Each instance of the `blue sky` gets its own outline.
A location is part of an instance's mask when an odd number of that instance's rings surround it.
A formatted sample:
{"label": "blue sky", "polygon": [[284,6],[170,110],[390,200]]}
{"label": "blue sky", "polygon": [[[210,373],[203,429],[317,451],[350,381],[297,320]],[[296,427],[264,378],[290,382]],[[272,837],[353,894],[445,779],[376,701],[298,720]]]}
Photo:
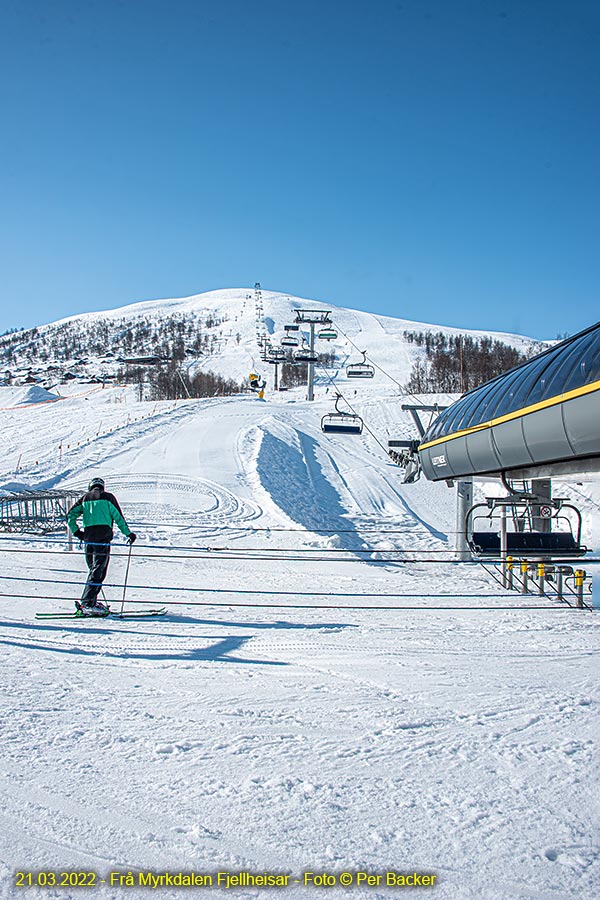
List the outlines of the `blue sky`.
{"label": "blue sky", "polygon": [[4,0],[0,14],[0,90],[3,135],[0,145],[0,251],[1,331],[146,299],[188,295],[218,288],[254,285],[373,312],[439,324],[518,332],[540,338],[573,333],[600,319],[600,7],[595,0],[390,0],[305,0],[296,4],[272,0],[54,0]]}

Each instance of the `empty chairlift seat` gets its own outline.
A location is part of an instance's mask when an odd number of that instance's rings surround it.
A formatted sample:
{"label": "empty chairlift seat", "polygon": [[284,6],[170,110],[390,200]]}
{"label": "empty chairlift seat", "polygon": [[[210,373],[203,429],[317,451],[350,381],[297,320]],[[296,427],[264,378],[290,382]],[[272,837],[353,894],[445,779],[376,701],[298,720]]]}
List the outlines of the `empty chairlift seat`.
{"label": "empty chairlift seat", "polygon": [[326,341],[335,340],[338,336],[336,331],[329,327],[326,327],[319,330],[318,334],[318,338],[322,340],[328,340]]}
{"label": "empty chairlift seat", "polygon": [[[548,511],[553,510],[548,520],[551,530],[547,531],[539,531],[531,527],[532,501],[517,501],[505,504],[511,515],[507,515],[507,526],[506,537],[507,555],[519,557],[540,557],[581,556],[587,553],[587,549],[581,542],[581,514],[575,506],[559,501],[548,501]],[[466,537],[472,552],[475,556],[501,557],[501,536],[499,514],[502,505],[491,500],[484,504],[477,504],[470,509],[466,518]],[[518,521],[522,527],[516,531],[509,526]],[[487,530],[479,526],[483,524],[488,524]]]}
{"label": "empty chairlift seat", "polygon": [[361,351],[363,357],[362,362],[348,365],[346,369],[346,374],[347,378],[370,378],[374,377],[375,373],[374,367],[366,362],[366,351]]}
{"label": "empty chairlift seat", "polygon": [[[526,532],[507,532],[507,551],[508,555],[522,556],[547,554],[553,556],[578,556],[583,555],[587,552],[587,548],[580,546],[572,534],[563,532],[554,532],[546,533],[530,531]],[[469,544],[473,553],[479,556],[500,556],[501,550],[501,541],[499,532],[473,532],[469,540]]]}
{"label": "empty chairlift seat", "polygon": [[298,332],[299,328],[299,324],[288,324],[284,325],[285,335],[281,338],[280,343],[282,347],[298,347],[300,343],[299,336],[290,332]]}
{"label": "empty chairlift seat", "polygon": [[293,352],[292,357],[295,362],[306,362],[313,363],[318,361],[318,353],[307,346],[304,345],[294,351]]}
{"label": "empty chairlift seat", "polygon": [[352,434],[361,434],[363,427],[363,421],[361,417],[355,414],[339,410],[338,405],[341,395],[337,393],[335,404],[335,412],[329,413],[323,416],[321,420],[321,428],[323,432],[332,432]]}

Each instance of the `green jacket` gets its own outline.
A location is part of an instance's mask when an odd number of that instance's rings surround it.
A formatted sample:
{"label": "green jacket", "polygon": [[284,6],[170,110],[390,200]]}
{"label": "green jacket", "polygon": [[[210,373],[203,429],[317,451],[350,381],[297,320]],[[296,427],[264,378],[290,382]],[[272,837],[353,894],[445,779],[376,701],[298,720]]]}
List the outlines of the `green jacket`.
{"label": "green jacket", "polygon": [[94,543],[109,543],[113,537],[113,522],[125,536],[129,536],[131,532],[123,516],[116,498],[110,493],[94,488],[77,501],[67,513],[67,524],[72,533],[78,530],[78,519],[83,518],[83,525],[84,541]]}

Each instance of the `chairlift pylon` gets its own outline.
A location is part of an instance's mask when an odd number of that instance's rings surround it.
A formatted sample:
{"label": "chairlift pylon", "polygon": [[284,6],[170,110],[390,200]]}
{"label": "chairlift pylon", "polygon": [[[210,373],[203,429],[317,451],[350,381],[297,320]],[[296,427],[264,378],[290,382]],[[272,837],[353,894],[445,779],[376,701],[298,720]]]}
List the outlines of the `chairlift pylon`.
{"label": "chairlift pylon", "polygon": [[349,378],[370,378],[374,377],[375,373],[374,367],[366,362],[366,351],[361,351],[363,358],[362,362],[348,365],[346,369],[346,376]]}
{"label": "chairlift pylon", "polygon": [[335,411],[324,415],[321,420],[321,430],[324,432],[331,432],[355,434],[361,434],[364,424],[362,418],[358,415],[340,410],[338,406],[339,401],[343,396],[336,392],[335,407]]}

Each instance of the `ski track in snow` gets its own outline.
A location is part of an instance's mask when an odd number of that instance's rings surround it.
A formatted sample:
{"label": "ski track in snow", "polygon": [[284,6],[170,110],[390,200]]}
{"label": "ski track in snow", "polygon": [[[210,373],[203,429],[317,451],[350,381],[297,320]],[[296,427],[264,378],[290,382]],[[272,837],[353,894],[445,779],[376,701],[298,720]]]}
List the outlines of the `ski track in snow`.
{"label": "ski track in snow", "polygon": [[[285,871],[436,872],[436,898],[565,900],[599,895],[597,616],[505,593],[482,568],[423,562],[430,550],[438,560],[452,543],[455,495],[444,486],[421,482],[407,487],[368,432],[356,438],[320,434],[319,421],[332,402],[323,385],[314,405],[292,391],[264,405],[249,397],[170,404],[137,404],[128,390],[108,389],[39,406],[2,410],[6,454],[2,482],[83,489],[91,474],[104,473],[140,537],[133,550],[127,600],[178,603],[159,620],[35,621],[35,610],[68,607],[85,577],[85,560],[57,536],[39,541],[3,536],[0,609],[2,765],[0,769],[0,898],[19,896],[12,877],[15,870],[95,870],[103,879],[112,871]],[[413,433],[400,399],[374,384],[351,400],[381,436]],[[341,310],[340,323],[360,347],[362,328],[371,343],[384,341],[392,322]],[[117,536],[105,591],[114,605],[121,600],[127,553]],[[328,896],[388,900],[396,891],[383,887],[330,889]],[[273,888],[196,891],[197,896],[274,897]],[[149,890],[101,886],[94,891],[101,898],[148,897]],[[26,888],[31,898],[79,898],[82,889]],[[282,895],[313,900],[324,891],[291,884]],[[578,487],[590,510],[599,499],[595,485]],[[163,887],[156,896],[178,898],[183,891]],[[234,606],[241,602],[271,604],[271,608]],[[301,602],[323,608],[284,608]]]}
{"label": "ski track in snow", "polygon": [[[4,859],[21,865],[92,867],[97,870],[250,868],[256,870],[426,869],[439,872],[441,896],[530,896],[549,877],[550,897],[576,895],[597,873],[598,849],[588,836],[594,805],[589,793],[597,693],[584,624],[558,630],[551,665],[546,657],[551,630],[532,623],[527,630],[517,613],[500,613],[469,626],[458,613],[444,614],[423,633],[423,615],[391,616],[383,627],[357,615],[281,614],[279,620],[220,612],[197,622],[103,623],[90,627],[21,623],[16,640],[8,622],[2,622],[4,658],[13,645],[12,666],[2,674],[9,696],[19,698],[2,718]],[[532,661],[545,664],[534,678]],[[440,627],[453,636],[440,641]]]}

